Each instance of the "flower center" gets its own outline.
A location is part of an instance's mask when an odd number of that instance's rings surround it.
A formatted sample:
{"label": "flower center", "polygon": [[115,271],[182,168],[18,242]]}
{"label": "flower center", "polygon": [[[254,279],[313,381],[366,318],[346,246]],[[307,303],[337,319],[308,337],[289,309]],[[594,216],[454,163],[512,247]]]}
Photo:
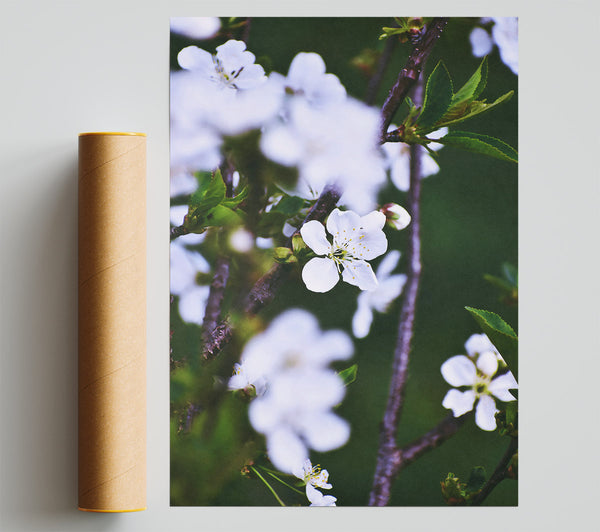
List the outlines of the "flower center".
{"label": "flower center", "polygon": [[215,55],[213,55],[213,61],[215,69],[217,76],[211,76],[211,79],[215,82],[234,89],[239,89],[235,84],[236,80],[245,68],[243,66],[236,70],[229,72],[225,71],[222,61]]}

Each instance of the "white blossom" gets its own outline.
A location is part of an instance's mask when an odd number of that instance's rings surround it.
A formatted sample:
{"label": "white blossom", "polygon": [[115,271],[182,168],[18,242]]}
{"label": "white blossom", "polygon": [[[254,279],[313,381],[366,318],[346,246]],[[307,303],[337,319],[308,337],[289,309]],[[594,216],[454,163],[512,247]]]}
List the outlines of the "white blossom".
{"label": "white blossom", "polygon": [[308,457],[308,450],[312,449],[323,452],[337,448],[346,443],[350,430],[348,423],[333,413],[332,408],[341,402],[346,391],[342,379],[328,366],[331,361],[349,359],[354,349],[348,335],[341,331],[321,331],[317,321],[309,312],[294,308],[285,312],[276,318],[266,331],[253,337],[246,345],[234,375],[229,382],[229,388],[244,388],[250,385],[256,387],[257,397],[250,403],[249,418],[254,429],[265,435],[268,455],[275,467],[286,473],[293,473]]}
{"label": "white blossom", "polygon": [[377,202],[377,192],[385,182],[385,172],[378,144],[379,112],[356,100],[349,98],[318,108],[313,106],[303,98],[292,98],[288,103],[286,120],[275,121],[267,125],[261,139],[261,150],[269,159],[286,166],[298,166],[299,176],[296,187],[288,192],[309,199],[316,199],[328,184],[335,183],[342,189],[343,193],[340,203],[362,214],[374,209]]}
{"label": "white blossom", "polygon": [[[389,169],[392,182],[396,188],[402,191],[408,191],[410,187],[410,145],[402,142],[393,143],[387,142],[381,146],[385,155],[386,165]],[[438,173],[440,169],[438,164],[434,158],[424,148],[420,148],[421,152],[421,179]],[[448,128],[444,127],[432,132],[427,135],[427,138],[434,140],[445,136],[448,132]],[[440,150],[444,145],[433,142],[428,145],[431,150],[436,151]],[[387,131],[392,131],[398,127],[391,124]]]}
{"label": "white blossom", "polygon": [[251,89],[267,81],[263,67],[255,63],[255,55],[246,50],[246,44],[242,41],[230,40],[216,48],[216,54],[212,54],[196,46],[189,46],[181,50],[178,55],[178,63],[184,69],[197,72],[204,77],[222,88],[237,90]]}
{"label": "white blossom", "polygon": [[357,286],[362,290],[374,290],[378,287],[377,279],[368,261],[382,255],[387,249],[387,239],[382,229],[385,223],[385,216],[377,210],[361,217],[353,211],[343,212],[335,208],[327,219],[327,230],[333,238],[331,243],[327,240],[325,228],[321,222],[314,220],[303,225],[300,232],[304,241],[319,257],[312,258],[302,269],[302,278],[309,290],[316,292],[328,292],[338,283],[340,272],[345,282]]}
{"label": "white blossom", "polygon": [[283,81],[287,90],[293,92],[294,95],[303,97],[312,105],[318,107],[322,107],[332,103],[340,102],[346,98],[346,90],[339,80],[334,74],[326,73],[326,67],[325,63],[320,55],[316,53],[311,53],[301,52],[295,56],[290,65],[287,76]]}
{"label": "white blossom", "polygon": [[330,495],[325,496],[315,488],[331,489],[332,485],[328,482],[329,474],[327,470],[321,469],[319,465],[312,466],[311,460],[307,458],[302,465],[294,470],[293,474],[304,482],[306,486],[306,494],[312,506],[335,506],[336,498]]}
{"label": "white blossom", "polygon": [[[454,416],[458,417],[475,408],[475,421],[480,428],[487,431],[493,431],[496,427],[495,415],[497,411],[495,399],[506,402],[516,400],[508,390],[517,388],[518,384],[510,371],[497,376],[499,360],[496,349],[492,351],[484,351],[478,354],[476,360],[463,355],[455,355],[442,364],[441,372],[445,380],[454,387],[466,387],[466,391],[460,391],[454,388],[448,391],[442,403],[444,407],[452,410]],[[471,346],[477,342],[481,343],[481,336],[472,341]]]}
{"label": "white blossom", "polygon": [[407,210],[395,203],[387,203],[380,210],[386,217],[387,224],[397,230],[405,229],[410,223],[411,217]]}
{"label": "white blossom", "polygon": [[219,17],[171,17],[170,22],[170,27],[172,32],[180,34],[193,39],[200,40],[210,39],[216,35],[221,27],[221,23]]}
{"label": "white blossom", "polygon": [[358,338],[365,338],[369,333],[375,311],[382,313],[386,312],[391,303],[400,295],[407,279],[407,275],[401,274],[390,275],[397,265],[401,255],[399,251],[393,249],[383,258],[377,269],[376,275],[378,282],[378,286],[374,290],[364,291],[358,295],[357,304],[357,309],[353,317],[352,328],[354,336]]}
{"label": "white blossom", "polygon": [[474,28],[470,35],[470,40],[472,47],[472,53],[477,57],[483,57],[491,52],[494,44],[498,47],[501,59],[511,70],[514,74],[518,74],[518,19],[515,17],[493,17],[489,18],[482,18],[480,22],[485,23],[492,21],[491,35],[484,28],[478,27]]}

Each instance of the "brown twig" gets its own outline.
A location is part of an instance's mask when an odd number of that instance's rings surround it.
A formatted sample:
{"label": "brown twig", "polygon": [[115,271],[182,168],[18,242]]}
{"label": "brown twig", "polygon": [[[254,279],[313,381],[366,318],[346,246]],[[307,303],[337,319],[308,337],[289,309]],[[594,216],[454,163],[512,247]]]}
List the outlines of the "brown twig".
{"label": "brown twig", "polygon": [[210,343],[214,331],[218,324],[221,312],[222,303],[229,276],[229,260],[221,255],[217,260],[214,275],[211,284],[202,327],[202,335],[204,344]]}
{"label": "brown twig", "polygon": [[383,143],[386,133],[395,113],[419,78],[425,63],[442,32],[448,20],[447,18],[434,18],[428,26],[426,31],[421,40],[414,47],[403,69],[401,70],[395,83],[391,89],[381,111],[381,125],[380,136]]}
{"label": "brown twig", "polygon": [[500,482],[506,478],[508,467],[512,458],[518,449],[518,439],[515,437],[511,437],[511,440],[505,453],[491,476],[480,491],[470,500],[470,505],[480,505]]}

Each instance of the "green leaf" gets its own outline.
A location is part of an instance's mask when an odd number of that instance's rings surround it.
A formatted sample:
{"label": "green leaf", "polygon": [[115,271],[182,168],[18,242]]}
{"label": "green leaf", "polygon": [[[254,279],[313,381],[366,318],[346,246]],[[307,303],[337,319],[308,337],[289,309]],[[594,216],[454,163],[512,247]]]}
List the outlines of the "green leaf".
{"label": "green leaf", "polygon": [[262,215],[256,227],[256,235],[262,237],[266,237],[277,236],[281,234],[283,226],[288,217],[288,216],[282,213],[272,211]]}
{"label": "green leaf", "polygon": [[470,493],[479,491],[485,485],[486,479],[486,471],[484,467],[480,466],[477,466],[472,469],[468,480],[466,486],[466,491]]}
{"label": "green leaf", "polygon": [[212,172],[205,172],[200,171],[193,173],[196,179],[198,184],[198,188],[196,190],[196,194],[200,194],[200,198],[205,194],[213,178]]}
{"label": "green leaf", "polygon": [[452,82],[449,73],[441,60],[436,66],[434,70],[429,77],[426,85],[425,94],[422,111],[417,121],[418,130],[430,130],[444,115],[450,106],[453,95]]}
{"label": "green leaf", "polygon": [[495,276],[488,274],[483,274],[483,278],[495,286],[505,291],[511,292],[514,288],[513,284],[505,279]]}
{"label": "green leaf", "polygon": [[231,208],[235,208],[247,198],[249,193],[249,189],[246,185],[235,197],[231,198],[225,197],[221,204],[222,205]]}
{"label": "green leaf", "polygon": [[450,107],[444,116],[439,120],[435,124],[431,129],[435,129],[464,121],[475,116],[488,111],[504,102],[509,100],[513,95],[515,91],[511,91],[499,97],[499,98],[492,103],[488,104],[483,101],[472,101],[466,100],[462,102],[458,102]]}
{"label": "green leaf", "polygon": [[225,197],[226,190],[226,186],[222,178],[220,170],[217,170],[212,177],[209,183],[203,187],[198,189],[192,196],[190,200],[190,212],[199,211],[195,214],[206,213],[211,209],[221,203]]}
{"label": "green leaf", "polygon": [[284,247],[276,247],[273,251],[274,257],[276,262],[284,264],[289,263],[293,263],[297,262],[297,258],[294,256],[293,252],[290,248]]}
{"label": "green leaf", "polygon": [[518,154],[516,150],[507,144],[500,140],[486,135],[469,132],[453,131],[436,141],[442,144],[461,148],[473,152],[503,160],[518,163]]}
{"label": "green leaf", "polygon": [[517,379],[518,377],[518,366],[517,362],[518,352],[518,337],[512,328],[499,316],[493,312],[474,308],[466,306],[465,308],[472,316],[479,325],[484,333],[488,336],[490,340],[496,347],[505,360],[509,368]]}
{"label": "green leaf", "polygon": [[206,219],[204,226],[208,227],[233,226],[242,224],[244,220],[240,215],[239,211],[235,211],[222,205],[217,205],[206,215]]}
{"label": "green leaf", "polygon": [[462,102],[475,100],[483,91],[487,83],[488,68],[487,61],[487,55],[481,62],[478,68],[468,81],[455,93],[452,99],[452,106]]}
{"label": "green leaf", "polygon": [[346,386],[352,383],[356,380],[357,376],[358,364],[353,364],[353,365],[337,373],[342,379]]}
{"label": "green leaf", "polygon": [[289,196],[285,195],[278,203],[273,209],[274,212],[279,212],[286,215],[291,217],[299,212],[304,206],[305,201],[303,198],[296,196]]}

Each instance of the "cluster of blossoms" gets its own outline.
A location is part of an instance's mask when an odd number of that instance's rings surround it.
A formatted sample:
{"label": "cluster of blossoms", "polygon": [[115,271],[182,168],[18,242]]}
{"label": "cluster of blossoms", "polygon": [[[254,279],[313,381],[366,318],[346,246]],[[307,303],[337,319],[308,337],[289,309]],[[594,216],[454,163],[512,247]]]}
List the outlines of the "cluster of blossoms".
{"label": "cluster of blossoms", "polygon": [[299,53],[291,62],[287,77],[273,71],[268,77],[242,41],[230,40],[216,48],[216,53],[212,54],[195,46],[185,47],[177,56],[182,70],[171,74],[171,166],[173,175],[199,170],[212,170],[222,162],[221,149],[224,137],[238,135],[255,128],[262,131],[260,146],[264,155],[278,164],[298,167],[299,177],[296,186],[289,192],[307,199],[315,199],[327,184],[335,183],[344,191],[341,203],[363,214],[375,208],[378,190],[386,181],[386,162],[378,144],[379,116],[377,110],[348,96],[345,89],[336,76],[327,72],[322,58],[316,53]]}
{"label": "cluster of blossoms", "polygon": [[445,380],[454,387],[466,387],[462,392],[454,388],[448,391],[442,402],[444,407],[452,410],[454,416],[458,417],[470,411],[475,407],[475,422],[482,430],[491,431],[496,429],[496,423],[495,414],[499,411],[496,407],[495,399],[505,402],[515,401],[509,390],[519,388],[512,373],[507,371],[498,375],[499,368],[506,369],[505,362],[496,348],[485,334],[475,334],[470,337],[465,344],[466,355],[455,355],[441,365],[441,372]]}
{"label": "cluster of blossoms", "polygon": [[[249,419],[254,429],[265,436],[268,456],[275,467],[284,473],[295,474],[303,468],[309,458],[309,449],[324,452],[338,448],[347,442],[350,432],[349,424],[333,412],[332,408],[341,402],[345,394],[345,386],[340,376],[328,366],[332,361],[349,359],[353,353],[353,345],[348,335],[341,331],[321,331],[318,323],[312,314],[300,309],[290,309],[278,316],[263,333],[257,335],[248,341],[229,383],[229,389],[247,389],[252,386],[257,392],[249,407]],[[319,477],[313,475],[309,483],[313,489]]]}
{"label": "cluster of blossoms", "polygon": [[491,30],[491,34],[483,28],[479,27],[474,28],[470,35],[470,39],[473,54],[477,57],[482,57],[488,54],[492,51],[494,44],[498,47],[501,59],[511,70],[514,74],[518,74],[518,19],[515,17],[483,17],[480,22],[483,24],[493,23]]}

